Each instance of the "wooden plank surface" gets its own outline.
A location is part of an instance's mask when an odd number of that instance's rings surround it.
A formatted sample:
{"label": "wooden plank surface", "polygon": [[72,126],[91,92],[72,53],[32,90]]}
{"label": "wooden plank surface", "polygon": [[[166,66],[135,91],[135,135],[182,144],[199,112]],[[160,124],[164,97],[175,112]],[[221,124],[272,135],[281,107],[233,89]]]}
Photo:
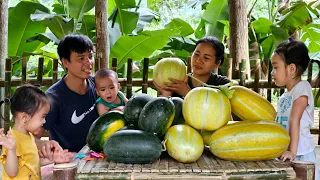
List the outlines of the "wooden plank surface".
{"label": "wooden plank surface", "polygon": [[[251,175],[257,173],[257,177],[270,175],[278,174],[282,177],[294,172],[289,163],[276,160],[248,162],[234,161],[228,161],[220,159],[212,155],[209,151],[205,150],[200,158],[196,162],[190,163],[182,163],[175,160],[166,153],[164,152],[159,159],[154,160],[151,164],[130,164],[118,163],[104,159],[96,159],[93,161],[77,160],[73,161],[78,163],[78,171],[77,178],[80,179],[90,178],[97,179],[116,179],[120,178],[127,179],[143,179],[143,177],[148,176],[157,179],[173,179],[171,178],[178,179],[219,179],[227,177],[237,177]],[[88,153],[90,149],[84,148],[78,153]]]}

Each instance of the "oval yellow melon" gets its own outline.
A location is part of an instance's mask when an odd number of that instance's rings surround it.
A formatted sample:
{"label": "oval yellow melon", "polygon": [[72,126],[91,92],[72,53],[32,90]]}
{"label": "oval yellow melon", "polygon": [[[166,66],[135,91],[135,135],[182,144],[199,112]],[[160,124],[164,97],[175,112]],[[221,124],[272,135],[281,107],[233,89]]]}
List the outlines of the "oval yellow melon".
{"label": "oval yellow melon", "polygon": [[222,159],[236,161],[249,161],[270,160],[274,158],[278,157],[286,151],[290,141],[290,137],[287,131],[279,124],[273,121],[264,120],[256,121],[243,121],[227,125],[219,129],[213,133],[209,141],[210,151],[216,156]]}
{"label": "oval yellow melon", "polygon": [[202,139],[203,137],[204,144],[208,146],[209,145],[209,141],[211,137],[211,135],[212,135],[214,131],[211,131],[201,130],[200,135],[201,133]]}
{"label": "oval yellow melon", "polygon": [[170,128],[166,133],[165,138],[164,138],[167,151],[170,156],[176,160],[183,163],[189,163],[194,162],[198,160],[202,154],[204,149],[204,145],[203,140],[199,132],[187,125],[177,125],[170,127]]}
{"label": "oval yellow melon", "polygon": [[243,120],[270,120],[274,121],[276,116],[276,112],[274,108],[270,102],[266,99],[257,93],[245,87],[241,86],[233,86],[229,89],[234,90],[234,92],[232,97],[230,100],[231,108],[233,113]]}
{"label": "oval yellow melon", "polygon": [[201,130],[213,131],[221,127],[227,123],[230,119],[231,114],[231,110],[230,103],[228,99],[220,90],[212,88],[204,87],[198,87],[191,90],[186,96],[183,103],[183,115],[188,125],[192,126],[196,129]]}
{"label": "oval yellow melon", "polygon": [[161,87],[165,87],[164,83],[170,83],[172,82],[168,79],[171,78],[183,81],[186,77],[186,66],[184,62],[181,59],[177,58],[164,58],[159,61],[158,61],[154,67],[153,74],[153,79],[156,84]]}

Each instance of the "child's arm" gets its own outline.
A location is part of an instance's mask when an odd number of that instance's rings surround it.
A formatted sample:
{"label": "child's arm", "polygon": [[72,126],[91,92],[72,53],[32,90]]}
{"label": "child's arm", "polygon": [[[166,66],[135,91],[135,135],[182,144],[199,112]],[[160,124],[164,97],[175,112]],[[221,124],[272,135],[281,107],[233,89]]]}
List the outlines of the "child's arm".
{"label": "child's arm", "polygon": [[10,130],[6,136],[4,133],[4,129],[0,129],[0,145],[2,145],[7,149],[6,160],[6,161],[4,165],[4,169],[9,177],[14,177],[18,175],[19,169],[18,162],[18,158],[16,154],[16,143],[14,138],[11,133],[11,131]]}
{"label": "child's arm", "polygon": [[127,104],[128,100],[126,97],[123,92],[119,91],[119,92],[122,97],[124,101],[124,104]]}
{"label": "child's arm", "polygon": [[100,103],[98,103],[97,106],[97,108],[99,116],[100,116],[105,113],[110,111],[110,108]]}
{"label": "child's arm", "polygon": [[280,158],[284,161],[287,159],[288,159],[291,161],[295,159],[297,152],[299,139],[300,129],[300,122],[302,115],[304,111],[308,105],[308,100],[307,96],[302,96],[294,100],[292,109],[289,121],[290,131],[289,129],[290,138],[290,142],[289,146],[288,151],[283,154]]}

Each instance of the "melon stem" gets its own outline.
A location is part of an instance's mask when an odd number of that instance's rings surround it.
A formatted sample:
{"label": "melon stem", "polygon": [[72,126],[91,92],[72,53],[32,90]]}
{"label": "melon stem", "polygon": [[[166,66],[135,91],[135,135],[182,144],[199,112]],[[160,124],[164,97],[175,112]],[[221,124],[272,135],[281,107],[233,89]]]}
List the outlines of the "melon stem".
{"label": "melon stem", "polygon": [[191,75],[193,74],[190,73],[188,74],[187,75],[187,76],[195,80],[203,86],[213,88],[219,89],[220,90],[230,99],[232,98],[234,91],[235,90],[231,90],[228,88],[234,85],[236,85],[239,83],[236,81],[230,80],[232,81],[228,83],[223,85],[218,86],[210,85],[207,84],[203,82],[197,78]]}
{"label": "melon stem", "polygon": [[162,146],[163,146],[162,151],[166,151],[166,145],[167,139],[166,139],[161,142]]}

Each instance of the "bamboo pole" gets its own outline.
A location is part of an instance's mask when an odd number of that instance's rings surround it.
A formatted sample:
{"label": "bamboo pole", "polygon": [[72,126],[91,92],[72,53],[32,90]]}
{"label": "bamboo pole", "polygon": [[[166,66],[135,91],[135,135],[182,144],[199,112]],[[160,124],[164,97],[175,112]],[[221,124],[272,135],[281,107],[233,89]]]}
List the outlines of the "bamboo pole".
{"label": "bamboo pole", "polygon": [[[271,86],[272,81],[271,72],[272,70],[271,61],[269,61],[268,66],[268,74],[269,72],[268,77],[268,88],[272,87]],[[271,93],[272,95],[271,89],[268,89],[267,92],[267,99],[270,103],[271,101]]]}
{"label": "bamboo pole", "polygon": [[[8,56],[8,0],[1,0],[0,3],[0,78],[4,78],[5,77],[5,73],[4,71],[5,67],[6,59]],[[1,100],[4,99],[5,95],[4,90],[3,88],[0,88],[0,98]],[[0,113],[4,115],[4,111],[3,107],[0,107]],[[4,127],[4,121],[1,121],[0,126],[0,127]]]}
{"label": "bamboo pole", "polygon": [[26,71],[27,67],[27,62],[26,57],[23,57],[22,60],[22,75],[21,79],[22,79],[21,85],[26,83],[27,79],[27,75]]}
{"label": "bamboo pole", "polygon": [[232,63],[233,59],[232,58],[228,58],[227,65],[227,77],[230,79],[232,79],[232,65],[233,61]]}
{"label": "bamboo pole", "polygon": [[52,75],[52,77],[53,81],[51,82],[56,83],[58,80],[58,61],[60,60],[56,59],[53,59]]}
{"label": "bamboo pole", "polygon": [[132,94],[132,58],[128,58],[127,67],[127,83],[126,85],[127,89],[126,94],[128,99],[131,98]]}
{"label": "bamboo pole", "polygon": [[[5,88],[5,98],[11,98],[11,86],[12,68],[12,59],[8,58],[6,59],[5,68],[5,84],[4,82]],[[7,132],[9,130],[10,122],[10,103],[5,103],[4,106],[4,132]]]}
{"label": "bamboo pole", "polygon": [[191,73],[192,72],[191,63],[191,57],[188,57],[187,60],[187,73]]}
{"label": "bamboo pole", "polygon": [[259,93],[259,81],[261,78],[261,72],[260,59],[257,59],[255,62],[255,77],[254,81],[255,85],[254,90],[255,92]]}
{"label": "bamboo pole", "polygon": [[144,58],[143,65],[143,78],[142,82],[143,80],[142,85],[142,93],[147,93],[148,83],[148,70],[149,62],[149,58]]}
{"label": "bamboo pole", "polygon": [[311,61],[308,65],[308,69],[307,80],[310,84],[312,80],[312,76],[313,64]]}
{"label": "bamboo pole", "polygon": [[117,58],[112,58],[112,70],[115,72],[117,72]]}
{"label": "bamboo pole", "polygon": [[41,86],[40,87],[42,86],[43,74],[44,59],[43,57],[40,57],[38,61],[38,69],[37,80],[37,84]]}
{"label": "bamboo pole", "polygon": [[245,84],[246,74],[246,60],[244,59],[243,58],[240,64],[240,80],[239,84],[242,86],[246,85]]}

